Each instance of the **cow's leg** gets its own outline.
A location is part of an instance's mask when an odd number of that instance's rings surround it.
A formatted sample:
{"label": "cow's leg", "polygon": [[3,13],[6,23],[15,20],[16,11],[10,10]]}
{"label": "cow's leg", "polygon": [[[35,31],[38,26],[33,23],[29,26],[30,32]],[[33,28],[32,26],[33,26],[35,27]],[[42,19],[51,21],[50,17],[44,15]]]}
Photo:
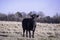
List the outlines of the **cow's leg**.
{"label": "cow's leg", "polygon": [[23,37],[25,37],[25,30],[23,30]]}
{"label": "cow's leg", "polygon": [[32,33],[32,38],[34,38],[34,31],[35,33],[34,29]]}
{"label": "cow's leg", "polygon": [[32,31],[32,36],[34,39],[34,34],[36,26],[35,26]]}
{"label": "cow's leg", "polygon": [[26,29],[26,37],[28,37],[28,31]]}
{"label": "cow's leg", "polygon": [[34,39],[34,34],[36,27],[36,25],[34,25],[34,27],[32,31],[32,36]]}
{"label": "cow's leg", "polygon": [[29,38],[31,38],[31,32],[29,30]]}

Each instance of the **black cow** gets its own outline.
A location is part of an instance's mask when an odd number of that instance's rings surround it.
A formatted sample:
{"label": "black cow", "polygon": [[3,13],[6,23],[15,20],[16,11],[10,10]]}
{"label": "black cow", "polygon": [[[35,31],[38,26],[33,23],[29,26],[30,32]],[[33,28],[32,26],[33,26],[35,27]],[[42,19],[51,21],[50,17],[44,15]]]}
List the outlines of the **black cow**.
{"label": "black cow", "polygon": [[31,30],[32,32],[32,36],[34,39],[34,34],[36,26],[35,18],[39,17],[37,16],[39,15],[34,14],[29,16],[31,16],[31,18],[27,18],[23,19],[22,23],[23,33],[23,38],[25,35],[25,30],[26,32],[26,37],[28,37],[28,33],[29,31],[29,36],[31,39]]}

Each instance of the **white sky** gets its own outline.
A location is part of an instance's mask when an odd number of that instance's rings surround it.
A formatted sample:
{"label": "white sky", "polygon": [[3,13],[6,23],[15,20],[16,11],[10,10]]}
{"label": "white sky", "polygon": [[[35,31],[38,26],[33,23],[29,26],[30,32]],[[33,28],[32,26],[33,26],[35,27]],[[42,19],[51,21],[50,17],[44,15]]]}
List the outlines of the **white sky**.
{"label": "white sky", "polygon": [[0,12],[6,13],[13,12],[13,13],[18,11],[21,12],[26,12],[27,13],[31,11],[38,11],[36,12],[40,11],[44,12],[45,15],[53,16],[56,12],[60,13],[60,0],[0,0]]}

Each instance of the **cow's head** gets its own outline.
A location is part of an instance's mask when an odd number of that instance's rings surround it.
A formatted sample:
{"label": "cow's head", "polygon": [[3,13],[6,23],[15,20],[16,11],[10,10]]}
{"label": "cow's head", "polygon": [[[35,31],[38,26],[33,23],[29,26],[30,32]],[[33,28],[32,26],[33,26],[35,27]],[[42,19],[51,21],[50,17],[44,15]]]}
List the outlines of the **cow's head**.
{"label": "cow's head", "polygon": [[40,16],[36,14],[33,14],[29,16],[33,17],[31,18],[34,19],[38,17]]}

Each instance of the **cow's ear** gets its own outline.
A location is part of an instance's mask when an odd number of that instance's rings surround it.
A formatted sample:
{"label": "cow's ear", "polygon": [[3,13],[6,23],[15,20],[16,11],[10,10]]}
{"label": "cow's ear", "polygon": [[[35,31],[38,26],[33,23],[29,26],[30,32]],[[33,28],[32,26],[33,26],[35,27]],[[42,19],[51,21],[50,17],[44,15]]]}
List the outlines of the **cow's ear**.
{"label": "cow's ear", "polygon": [[30,15],[30,17],[33,17],[33,15]]}
{"label": "cow's ear", "polygon": [[36,16],[39,17],[39,15]]}

